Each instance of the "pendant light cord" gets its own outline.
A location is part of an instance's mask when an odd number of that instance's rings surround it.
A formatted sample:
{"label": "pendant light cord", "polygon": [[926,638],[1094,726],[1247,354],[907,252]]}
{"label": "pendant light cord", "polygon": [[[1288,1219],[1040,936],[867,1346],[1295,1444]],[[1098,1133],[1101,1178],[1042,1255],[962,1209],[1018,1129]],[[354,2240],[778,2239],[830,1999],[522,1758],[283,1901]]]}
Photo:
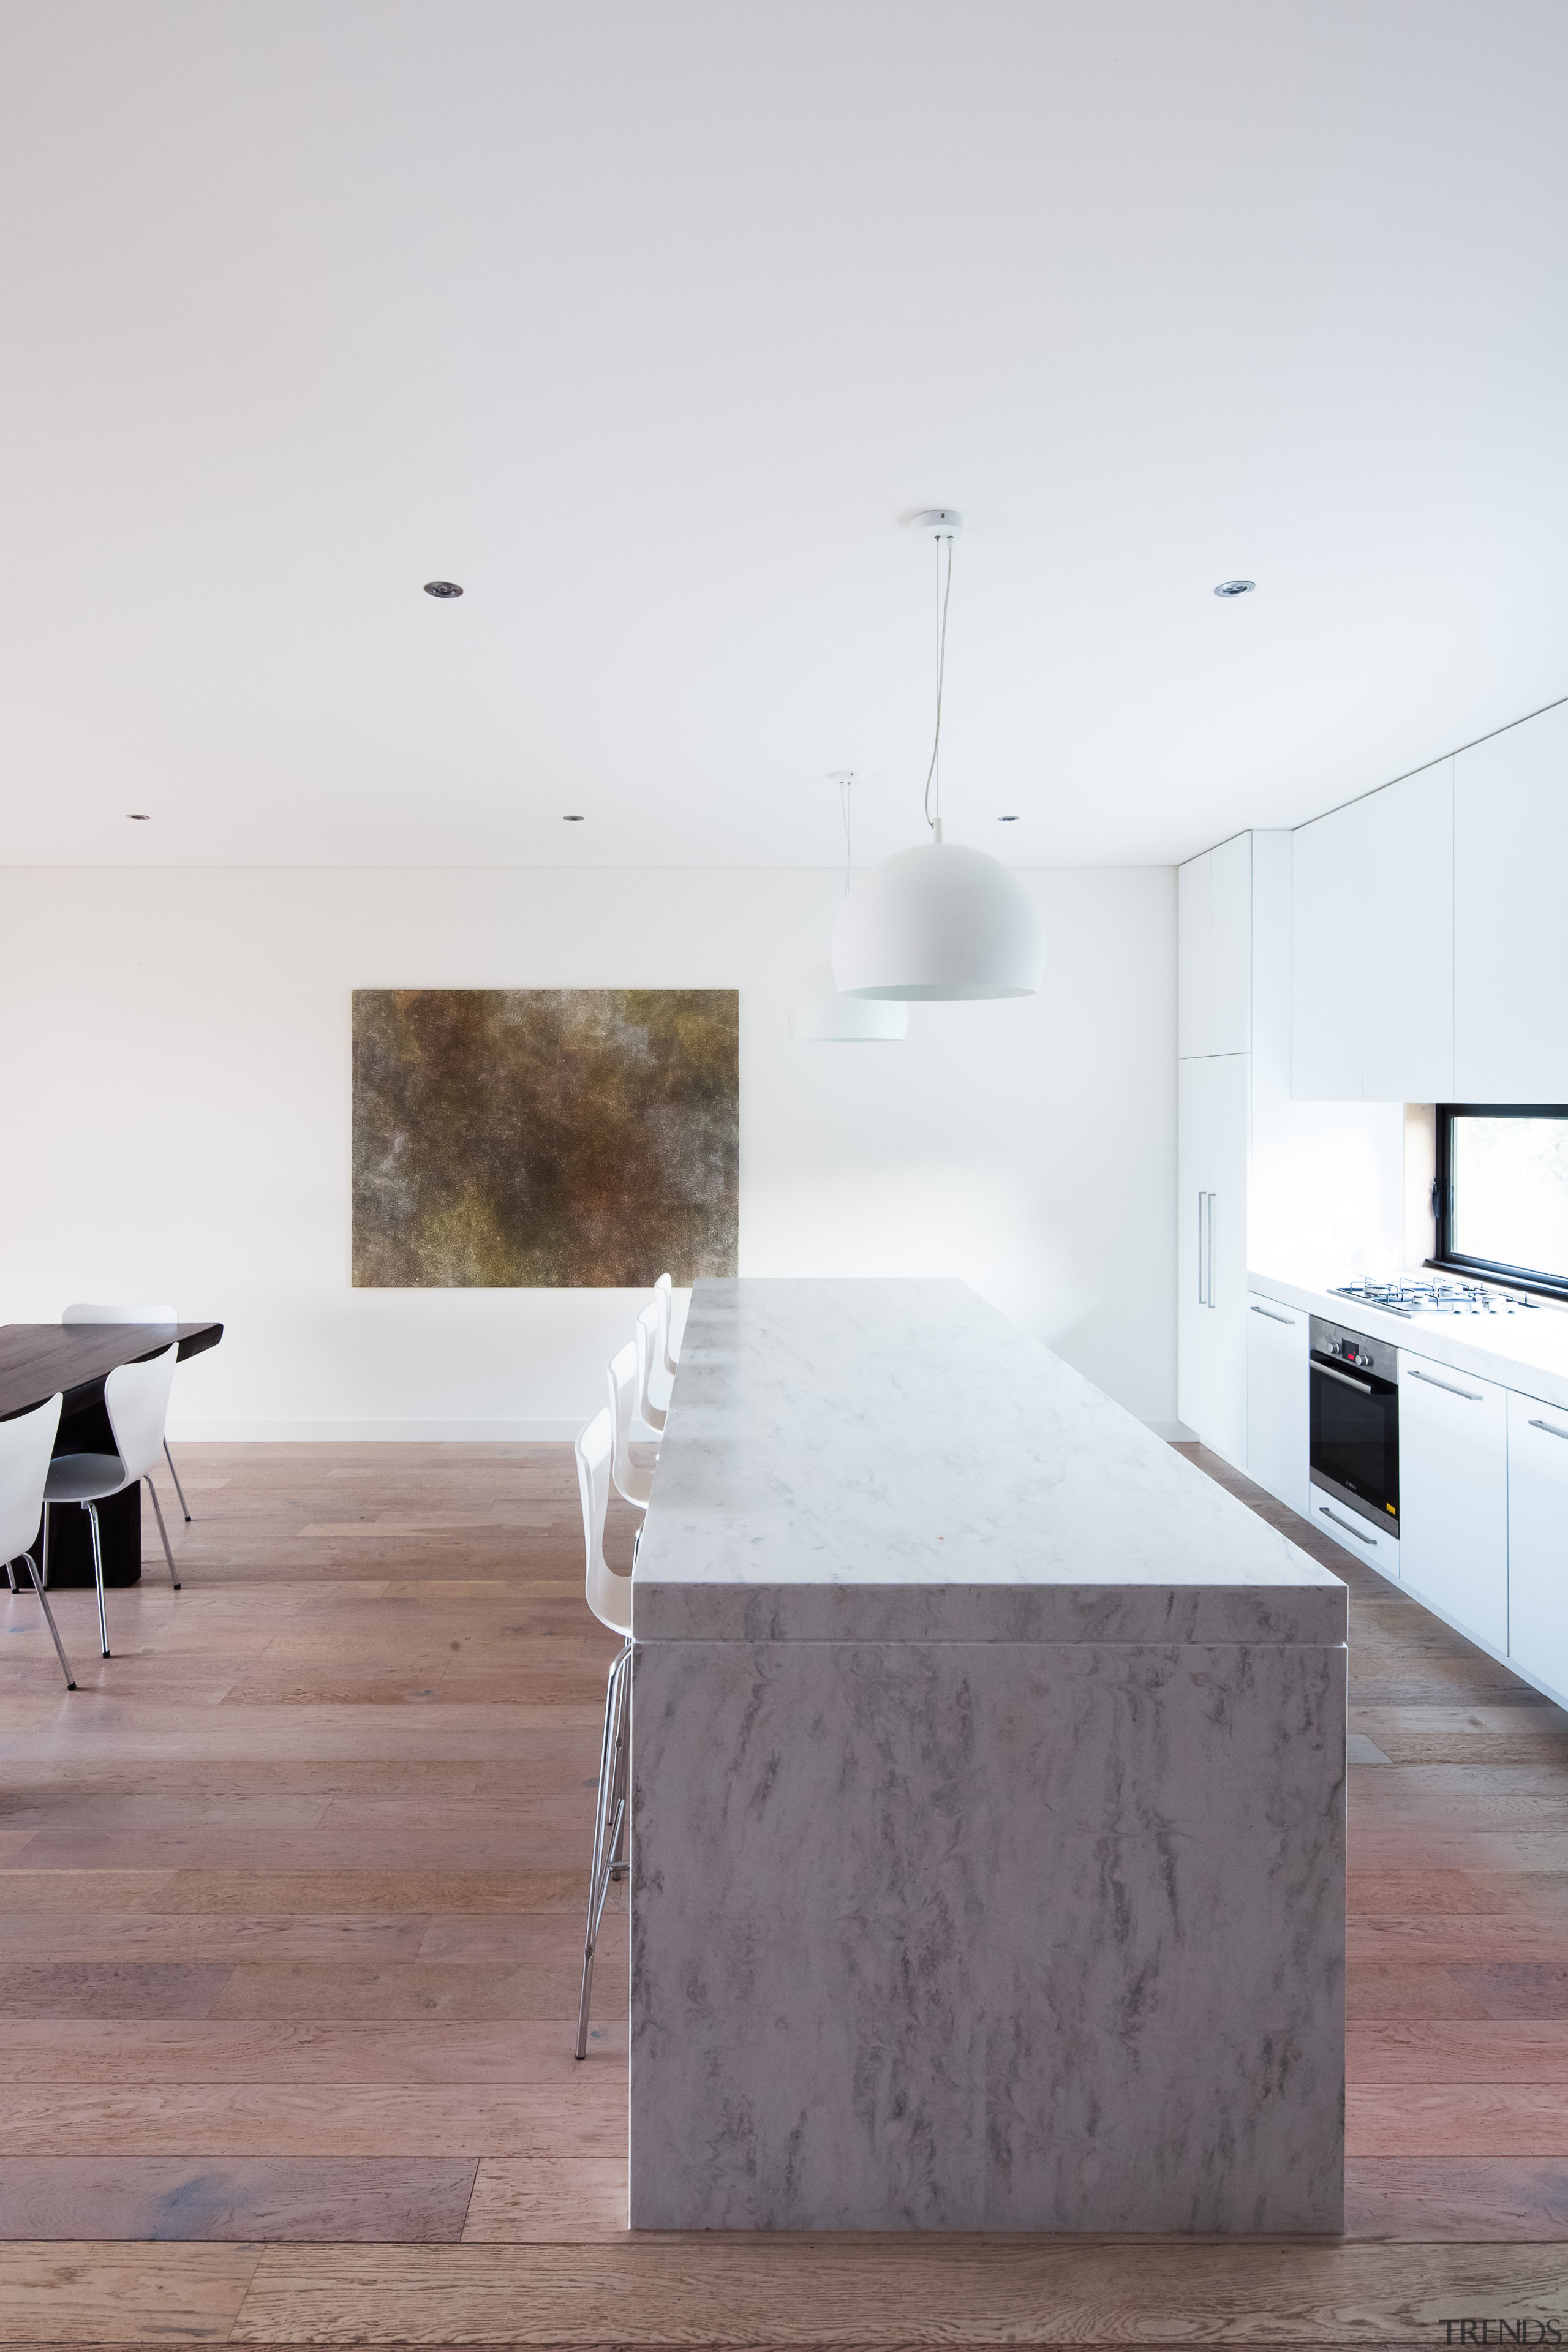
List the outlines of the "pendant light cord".
{"label": "pendant light cord", "polygon": [[[946,548],[946,565],[940,603],[936,707],[932,750],[923,800],[925,820],[933,833],[939,828],[941,820],[939,757],[945,660],[945,642],[949,600],[951,592],[953,541],[949,537],[937,542],[939,579],[943,578],[941,572],[942,546]],[[933,784],[935,788],[935,815],[932,812]]]}

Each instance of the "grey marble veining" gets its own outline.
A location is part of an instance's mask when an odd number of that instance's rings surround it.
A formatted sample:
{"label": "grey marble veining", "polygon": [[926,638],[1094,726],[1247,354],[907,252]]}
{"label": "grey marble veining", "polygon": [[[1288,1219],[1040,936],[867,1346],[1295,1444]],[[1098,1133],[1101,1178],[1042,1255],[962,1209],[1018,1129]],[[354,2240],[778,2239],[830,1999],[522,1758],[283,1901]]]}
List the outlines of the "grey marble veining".
{"label": "grey marble veining", "polygon": [[1342,2226],[1345,1591],[1074,1374],[954,1284],[700,1284],[637,1568],[633,1714],[631,2220],[636,2228],[1333,2231]]}
{"label": "grey marble veining", "polygon": [[1256,2231],[1337,2232],[1342,2220],[1344,1652],[1342,1648],[681,1643],[639,1649],[635,1670],[631,2218],[636,2228]]}
{"label": "grey marble veining", "polygon": [[697,1283],[633,1589],[637,1639],[1344,1640],[1345,1588],[962,1283],[942,1281],[742,1281]]}

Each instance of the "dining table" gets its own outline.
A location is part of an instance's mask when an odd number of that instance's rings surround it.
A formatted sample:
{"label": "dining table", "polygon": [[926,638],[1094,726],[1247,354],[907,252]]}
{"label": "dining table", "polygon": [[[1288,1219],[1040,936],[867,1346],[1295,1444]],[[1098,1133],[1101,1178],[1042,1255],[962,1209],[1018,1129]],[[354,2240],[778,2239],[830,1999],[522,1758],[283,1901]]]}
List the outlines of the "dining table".
{"label": "dining table", "polygon": [[[105,1380],[120,1366],[147,1360],[177,1340],[180,1362],[216,1347],[225,1332],[221,1321],[202,1320],[172,1324],[115,1323],[18,1323],[0,1325],[0,1421],[30,1411],[58,1392],[64,1398],[55,1454],[116,1452],[104,1398]],[[142,1571],[140,1481],[98,1506],[105,1585],[125,1586],[139,1581]],[[87,1512],[68,1507],[54,1512],[50,1533],[49,1580],[51,1586],[90,1585],[94,1580]],[[34,1538],[33,1558],[42,1567],[42,1523]]]}

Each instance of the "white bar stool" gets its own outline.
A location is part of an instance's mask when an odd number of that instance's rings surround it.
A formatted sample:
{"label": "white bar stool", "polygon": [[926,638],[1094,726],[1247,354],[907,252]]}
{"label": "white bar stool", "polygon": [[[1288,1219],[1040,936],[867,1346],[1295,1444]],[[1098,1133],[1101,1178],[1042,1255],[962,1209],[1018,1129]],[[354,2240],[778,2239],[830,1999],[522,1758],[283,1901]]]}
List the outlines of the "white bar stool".
{"label": "white bar stool", "polygon": [[616,1492],[637,1507],[645,1511],[651,1497],[654,1473],[633,1463],[630,1454],[630,1433],[637,1415],[638,1361],[636,1347],[629,1342],[613,1357],[607,1368],[610,1415],[613,1433],[612,1476]]}
{"label": "white bar stool", "polygon": [[18,1591],[13,1563],[17,1557],[25,1559],[69,1691],[77,1687],[39,1572],[29,1550],[44,1508],[45,1487],[64,1399],[60,1392],[29,1411],[0,1423],[0,1553],[4,1554],[11,1592]]}
{"label": "white bar stool", "polygon": [[[115,1306],[99,1303],[75,1303],[63,1309],[62,1323],[135,1324],[165,1325],[173,1328],[177,1327],[177,1312],[172,1304]],[[165,1434],[163,1447],[185,1523],[192,1523],[192,1517]]]}
{"label": "white bar stool", "polygon": [[577,1435],[575,1449],[585,1541],[585,1598],[598,1622],[622,1637],[623,1647],[609,1669],[593,1845],[578,2030],[574,2055],[582,2060],[586,2053],[595,1954],[610,1880],[625,1874],[629,1782],[629,1706],[631,1683],[632,1579],[611,1569],[602,1552],[614,1442],[610,1412],[603,1407]]}
{"label": "white bar stool", "polygon": [[76,1454],[56,1456],[49,1465],[44,1494],[44,1582],[47,1583],[48,1508],[57,1504],[76,1502],[89,1517],[102,1656],[110,1656],[97,1505],[144,1479],[151,1495],[174,1590],[180,1585],[150,1469],[159,1454],[178,1349],[176,1342],[145,1361],[119,1366],[105,1378],[104,1401],[117,1450],[115,1455]]}

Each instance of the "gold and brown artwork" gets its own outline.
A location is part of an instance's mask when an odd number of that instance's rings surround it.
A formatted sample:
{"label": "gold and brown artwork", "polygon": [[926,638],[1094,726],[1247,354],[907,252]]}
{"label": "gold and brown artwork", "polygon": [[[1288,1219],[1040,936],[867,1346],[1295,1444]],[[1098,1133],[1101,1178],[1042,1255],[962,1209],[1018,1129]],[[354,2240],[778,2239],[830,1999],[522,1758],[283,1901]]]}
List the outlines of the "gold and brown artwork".
{"label": "gold and brown artwork", "polygon": [[738,992],[720,990],[356,990],[353,1002],[353,1285],[374,1287],[645,1287],[668,1268],[677,1285],[736,1271],[738,1216]]}

